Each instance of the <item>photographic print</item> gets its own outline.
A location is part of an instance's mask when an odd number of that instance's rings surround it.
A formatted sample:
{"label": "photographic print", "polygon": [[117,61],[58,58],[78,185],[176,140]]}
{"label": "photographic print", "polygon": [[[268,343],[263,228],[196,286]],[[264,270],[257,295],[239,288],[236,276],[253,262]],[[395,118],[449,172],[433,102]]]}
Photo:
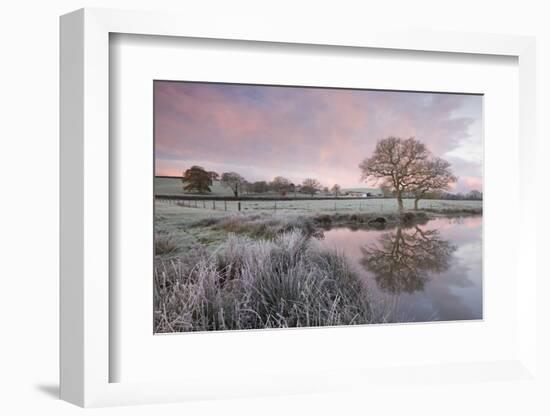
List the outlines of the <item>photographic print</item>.
{"label": "photographic print", "polygon": [[169,81],[154,81],[154,333],[335,326],[482,319],[483,95],[469,94]]}

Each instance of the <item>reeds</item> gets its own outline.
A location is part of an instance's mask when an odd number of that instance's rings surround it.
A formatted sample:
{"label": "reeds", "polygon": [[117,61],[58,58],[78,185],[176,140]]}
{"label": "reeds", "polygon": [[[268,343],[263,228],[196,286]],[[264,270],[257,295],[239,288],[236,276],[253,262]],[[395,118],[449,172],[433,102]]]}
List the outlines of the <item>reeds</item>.
{"label": "reeds", "polygon": [[[373,314],[364,285],[343,254],[321,248],[309,238],[308,229],[296,228],[288,224],[270,226],[263,221],[251,220],[245,235],[230,234],[225,242],[212,254],[200,249],[180,256],[157,257],[155,263],[155,332],[173,332],[322,326],[364,324],[373,322]],[[228,230],[243,225],[220,220],[216,225]],[[255,230],[272,238],[254,239],[247,235]]]}

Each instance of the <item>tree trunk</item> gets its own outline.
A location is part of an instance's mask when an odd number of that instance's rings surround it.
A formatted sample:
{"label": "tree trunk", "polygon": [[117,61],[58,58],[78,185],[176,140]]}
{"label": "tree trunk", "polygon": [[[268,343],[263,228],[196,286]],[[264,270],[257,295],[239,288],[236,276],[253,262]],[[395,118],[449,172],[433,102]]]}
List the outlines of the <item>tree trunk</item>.
{"label": "tree trunk", "polygon": [[415,198],[414,203],[414,210],[417,211],[418,209],[418,203],[420,199],[421,198]]}
{"label": "tree trunk", "polygon": [[397,199],[399,212],[402,213],[404,210],[402,195],[400,191],[398,194],[397,192]]}

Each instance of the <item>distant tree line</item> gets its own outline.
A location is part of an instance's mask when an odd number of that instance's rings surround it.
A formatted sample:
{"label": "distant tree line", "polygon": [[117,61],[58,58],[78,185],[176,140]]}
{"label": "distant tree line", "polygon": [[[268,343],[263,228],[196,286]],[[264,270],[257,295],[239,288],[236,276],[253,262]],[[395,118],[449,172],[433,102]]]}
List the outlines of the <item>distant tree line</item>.
{"label": "distant tree line", "polygon": [[250,193],[261,194],[270,192],[274,192],[283,197],[293,193],[295,197],[297,193],[307,194],[312,197],[322,190],[327,194],[331,193],[336,197],[341,195],[341,188],[339,184],[334,184],[331,189],[322,186],[318,180],[314,178],[305,178],[302,183],[297,185],[286,178],[281,176],[276,176],[271,182],[263,181],[248,182],[243,176],[236,172],[223,172],[221,175],[216,172],[208,171],[202,167],[195,165],[186,170],[182,176],[183,188],[185,192],[206,193],[211,192],[211,187],[214,181],[219,180],[224,187],[229,188],[235,197]]}
{"label": "distant tree line", "polygon": [[[480,201],[483,200],[483,193],[477,190],[471,190],[471,191],[462,193],[460,192],[456,193],[444,192],[432,192],[424,194],[423,199],[432,200],[430,199],[447,200],[476,200]],[[396,198],[396,192],[390,189],[386,188],[381,188],[384,197],[389,198]],[[402,197],[409,198],[414,198],[414,194],[410,193],[404,193]]]}
{"label": "distant tree line", "polygon": [[456,200],[483,200],[483,193],[478,190],[472,190],[466,193],[457,193],[453,194],[453,193],[444,192],[439,195],[439,199]]}

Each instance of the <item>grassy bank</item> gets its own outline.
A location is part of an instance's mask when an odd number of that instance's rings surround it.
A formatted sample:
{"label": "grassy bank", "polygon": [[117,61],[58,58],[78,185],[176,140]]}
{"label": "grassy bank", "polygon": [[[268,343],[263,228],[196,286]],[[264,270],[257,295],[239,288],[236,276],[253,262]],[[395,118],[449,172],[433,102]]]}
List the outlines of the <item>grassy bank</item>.
{"label": "grassy bank", "polygon": [[271,239],[287,231],[300,230],[304,236],[322,236],[322,231],[333,227],[344,226],[351,228],[376,229],[394,227],[398,225],[410,225],[424,223],[429,220],[429,216],[423,212],[416,213],[392,214],[383,216],[363,213],[345,214],[337,213],[333,214],[291,215],[271,215],[266,213],[254,214],[229,215],[221,217],[204,218],[191,223],[188,227],[193,228],[211,229],[228,233],[245,234],[253,238],[264,238]]}

